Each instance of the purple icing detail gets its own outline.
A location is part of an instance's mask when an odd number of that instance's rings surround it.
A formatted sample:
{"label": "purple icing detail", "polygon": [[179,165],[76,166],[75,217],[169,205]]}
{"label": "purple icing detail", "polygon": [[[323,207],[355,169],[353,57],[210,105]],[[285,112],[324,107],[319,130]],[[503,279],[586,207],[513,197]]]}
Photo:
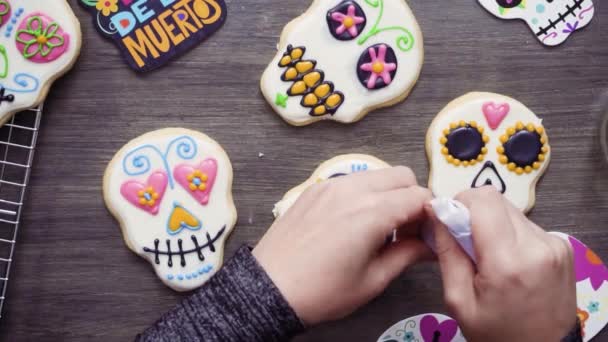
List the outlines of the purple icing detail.
{"label": "purple icing detail", "polygon": [[425,315],[420,321],[420,332],[424,342],[450,342],[455,337],[458,330],[458,325],[456,321],[452,319],[446,320],[440,323],[435,316],[431,315]]}
{"label": "purple icing detail", "polygon": [[178,12],[178,18],[183,21],[185,18],[186,17],[185,14],[180,12],[179,14]]}
{"label": "purple icing detail", "polygon": [[569,34],[567,33],[572,33],[578,29],[579,21],[577,21],[573,24],[569,23],[566,23],[567,28],[565,29],[563,29],[563,33]]}
{"label": "purple icing detail", "polygon": [[580,12],[578,18],[579,16],[579,19],[583,20],[585,18],[584,14],[590,11],[594,10],[594,6],[592,3],[591,6],[587,8]]}
{"label": "purple icing detail", "polygon": [[605,281],[608,281],[608,268],[602,263],[597,264],[590,261],[588,254],[599,260],[599,258],[589,248],[579,241],[572,237],[568,237],[569,241],[573,248],[576,281],[579,282],[589,279],[591,283],[593,290],[596,291],[600,288]]}

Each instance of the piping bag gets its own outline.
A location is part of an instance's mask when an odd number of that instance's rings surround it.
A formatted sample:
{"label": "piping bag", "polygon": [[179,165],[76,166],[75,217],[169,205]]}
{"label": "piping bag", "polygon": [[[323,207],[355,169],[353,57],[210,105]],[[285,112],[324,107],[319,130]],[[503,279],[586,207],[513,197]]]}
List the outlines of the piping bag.
{"label": "piping bag", "polygon": [[[447,198],[435,198],[430,203],[434,212],[437,217],[447,228],[450,233],[475,264],[476,260],[473,244],[470,211],[461,202]],[[427,228],[422,230],[422,237],[426,244],[436,253],[436,246],[433,232]]]}

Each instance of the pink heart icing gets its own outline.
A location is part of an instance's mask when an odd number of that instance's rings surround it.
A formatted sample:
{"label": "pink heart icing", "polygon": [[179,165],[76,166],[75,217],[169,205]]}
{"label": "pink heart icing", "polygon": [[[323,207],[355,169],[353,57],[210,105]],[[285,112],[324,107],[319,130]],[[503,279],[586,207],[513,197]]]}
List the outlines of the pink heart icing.
{"label": "pink heart icing", "polygon": [[[186,164],[181,164],[175,167],[173,174],[177,182],[192,196],[202,205],[206,205],[209,200],[210,194],[214,184],[217,172],[217,161],[212,158],[203,160],[198,166],[193,166]],[[205,184],[203,188],[201,188],[201,184]]]}
{"label": "pink heart icing", "polygon": [[492,130],[496,130],[509,112],[510,110],[510,105],[507,103],[505,103],[498,105],[493,102],[488,102],[483,105],[482,110],[488,124]]}
{"label": "pink heart icing", "polygon": [[[166,173],[162,171],[156,171],[149,176],[146,183],[133,180],[129,180],[122,184],[120,191],[123,197],[138,208],[155,215],[158,213],[160,204],[166,189],[168,178]],[[148,202],[142,204],[142,199]],[[147,190],[152,189],[152,194]]]}

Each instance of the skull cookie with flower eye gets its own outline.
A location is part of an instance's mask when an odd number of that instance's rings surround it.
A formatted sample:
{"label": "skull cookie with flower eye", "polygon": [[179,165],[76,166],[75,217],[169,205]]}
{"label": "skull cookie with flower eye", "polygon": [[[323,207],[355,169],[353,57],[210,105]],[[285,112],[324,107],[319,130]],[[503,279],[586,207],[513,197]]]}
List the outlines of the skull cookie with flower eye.
{"label": "skull cookie with flower eye", "polygon": [[426,141],[426,150],[430,165],[429,187],[437,197],[453,197],[464,190],[489,185],[495,186],[514,206],[527,213],[534,205],[536,184],[548,166],[550,158],[550,148],[547,135],[540,119],[522,103],[506,96],[490,93],[470,93],[451,102],[436,116],[427,132]]}
{"label": "skull cookie with flower eye", "polygon": [[202,133],[185,129],[169,128],[148,133],[133,140],[119,150],[108,166],[104,178],[104,196],[107,207],[120,223],[126,244],[134,252],[150,262],[163,282],[177,291],[186,291],[198,287],[208,280],[222,265],[224,243],[236,223],[237,214],[232,198],[232,167],[228,157],[220,145]]}
{"label": "skull cookie with flower eye", "polygon": [[574,32],[588,25],[592,19],[594,14],[594,5],[592,0],[478,0],[483,7],[496,16],[501,19],[520,19],[525,21],[539,41],[548,46],[555,46],[562,43]]}
{"label": "skull cookie with flower eye", "polygon": [[334,178],[345,176],[349,174],[371,170],[375,170],[387,168],[391,166],[383,161],[370,155],[358,154],[348,154],[335,157],[322,163],[305,182],[297,186],[286,193],[281,201],[275,204],[273,211],[275,218],[277,218],[284,214],[297,200],[304,191],[313,184]]}
{"label": "skull cookie with flower eye", "polygon": [[412,11],[404,0],[314,0],[309,9],[303,14],[289,23],[283,30],[276,55],[264,72],[261,81],[261,89],[267,101],[282,118],[293,125],[300,126],[326,119],[347,123],[358,121],[370,111],[395,104],[405,99],[417,81],[423,62],[423,44],[422,35]]}
{"label": "skull cookie with flower eye", "polygon": [[71,68],[79,55],[81,44],[80,24],[68,4],[65,0],[0,0],[0,123],[4,123],[16,112],[36,106],[43,102],[52,83]]}

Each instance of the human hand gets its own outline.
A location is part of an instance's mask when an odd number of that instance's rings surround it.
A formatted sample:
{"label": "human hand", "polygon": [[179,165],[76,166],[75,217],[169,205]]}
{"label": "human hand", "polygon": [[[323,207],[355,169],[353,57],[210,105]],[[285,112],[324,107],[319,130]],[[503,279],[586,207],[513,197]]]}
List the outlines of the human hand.
{"label": "human hand", "polygon": [[[405,268],[426,257],[432,257],[432,253],[424,243],[417,238],[418,228],[425,217],[424,204],[432,198],[430,191],[419,187],[412,171],[404,166],[381,170],[364,172],[325,181],[310,187],[287,212],[274,223],[253,251],[254,255],[300,318],[308,325],[342,318],[381,293]],[[399,227],[397,242],[386,245],[387,237]]]}
{"label": "human hand", "polygon": [[473,241],[477,260],[476,267],[443,225],[434,216],[430,207],[426,206],[434,232],[438,258],[442,275],[445,301],[454,318],[458,321],[468,341],[559,341],[574,327],[576,320],[576,292],[572,251],[568,243],[558,237],[547,234],[544,230],[529,220],[491,186],[465,191],[455,198],[470,209]]}

